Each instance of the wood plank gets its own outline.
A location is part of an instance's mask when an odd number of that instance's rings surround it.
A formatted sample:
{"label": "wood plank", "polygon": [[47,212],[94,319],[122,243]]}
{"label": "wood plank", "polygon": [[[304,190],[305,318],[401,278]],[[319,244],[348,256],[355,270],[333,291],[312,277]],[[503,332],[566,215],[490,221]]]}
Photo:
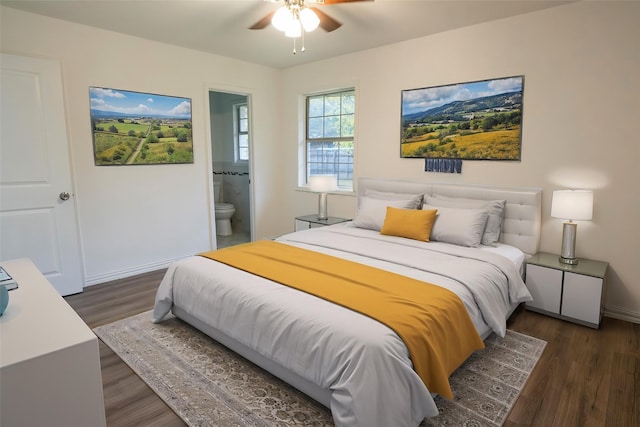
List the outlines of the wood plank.
{"label": "wood plank", "polygon": [[611,386],[609,390],[609,399],[610,403],[607,415],[606,426],[625,426],[634,427],[640,425],[640,355],[636,354],[627,354],[616,352],[613,357],[611,373]]}

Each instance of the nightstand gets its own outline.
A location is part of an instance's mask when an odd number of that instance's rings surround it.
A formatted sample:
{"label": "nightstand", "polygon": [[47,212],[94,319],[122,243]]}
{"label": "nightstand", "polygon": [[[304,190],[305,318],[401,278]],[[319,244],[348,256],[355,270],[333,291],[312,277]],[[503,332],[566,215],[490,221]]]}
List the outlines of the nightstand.
{"label": "nightstand", "polygon": [[312,215],[308,215],[295,217],[295,230],[298,231],[304,229],[326,226],[351,221],[351,219],[339,217],[335,217],[329,216],[328,218],[323,220],[319,219],[317,213]]}
{"label": "nightstand", "polygon": [[599,328],[603,312],[607,278],[608,263],[580,258],[578,264],[572,265],[561,263],[558,255],[549,253],[540,252],[526,260],[526,285],[534,300],[525,304],[527,309],[594,328]]}

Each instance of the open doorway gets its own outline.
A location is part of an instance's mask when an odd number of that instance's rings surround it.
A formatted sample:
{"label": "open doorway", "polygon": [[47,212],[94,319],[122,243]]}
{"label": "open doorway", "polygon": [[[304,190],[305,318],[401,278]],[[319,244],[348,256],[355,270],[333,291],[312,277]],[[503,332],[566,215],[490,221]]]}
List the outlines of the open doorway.
{"label": "open doorway", "polygon": [[249,97],[245,94],[232,93],[210,90],[209,94],[212,158],[214,197],[217,248],[222,248],[252,241],[250,182],[250,173],[249,144],[251,139],[250,134],[250,108]]}

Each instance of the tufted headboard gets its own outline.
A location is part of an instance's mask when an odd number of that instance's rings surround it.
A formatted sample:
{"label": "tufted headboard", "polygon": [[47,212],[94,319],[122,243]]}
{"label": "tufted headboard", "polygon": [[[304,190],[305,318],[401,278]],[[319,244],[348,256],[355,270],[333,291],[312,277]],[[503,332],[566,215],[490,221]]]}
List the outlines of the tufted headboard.
{"label": "tufted headboard", "polygon": [[365,194],[367,189],[389,192],[413,194],[423,194],[432,195],[436,193],[451,197],[460,197],[487,200],[506,200],[503,222],[499,241],[518,248],[528,255],[533,255],[538,251],[540,242],[542,190],[538,188],[517,188],[475,185],[418,182],[388,179],[362,177],[357,180],[357,189],[358,203],[361,196]]}

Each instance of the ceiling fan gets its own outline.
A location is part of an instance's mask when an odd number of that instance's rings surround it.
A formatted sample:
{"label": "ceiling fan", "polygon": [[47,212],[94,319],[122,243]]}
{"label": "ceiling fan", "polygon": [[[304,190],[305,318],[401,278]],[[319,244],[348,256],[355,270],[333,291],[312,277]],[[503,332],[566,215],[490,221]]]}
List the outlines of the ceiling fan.
{"label": "ceiling fan", "polygon": [[[270,23],[290,37],[298,37],[305,32],[313,31],[318,26],[328,32],[338,29],[342,24],[331,17],[316,7],[312,7],[305,6],[305,0],[284,0],[284,6],[277,10],[268,14],[250,27],[248,29],[257,30],[266,28]],[[307,0],[311,3],[328,5],[333,4],[346,3],[364,1],[374,1],[372,0]]]}

